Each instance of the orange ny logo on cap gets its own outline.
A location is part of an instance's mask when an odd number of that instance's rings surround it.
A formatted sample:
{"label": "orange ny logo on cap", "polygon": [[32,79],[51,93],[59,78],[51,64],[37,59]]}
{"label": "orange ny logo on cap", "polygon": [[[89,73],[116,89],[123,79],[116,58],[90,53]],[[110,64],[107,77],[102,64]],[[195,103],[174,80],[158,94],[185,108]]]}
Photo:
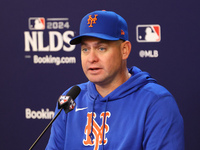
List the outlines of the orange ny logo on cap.
{"label": "orange ny logo on cap", "polygon": [[96,17],[92,18],[92,15],[89,15],[88,24],[90,24],[89,28],[90,27],[93,27],[93,24],[96,24],[97,18],[98,15],[93,15]]}

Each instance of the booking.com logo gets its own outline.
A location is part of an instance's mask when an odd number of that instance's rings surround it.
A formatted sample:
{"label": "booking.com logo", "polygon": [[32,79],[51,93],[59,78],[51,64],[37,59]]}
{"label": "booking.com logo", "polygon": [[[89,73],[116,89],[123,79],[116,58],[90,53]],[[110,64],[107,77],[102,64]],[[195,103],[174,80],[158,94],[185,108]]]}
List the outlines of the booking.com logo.
{"label": "booking.com logo", "polygon": [[46,108],[46,111],[43,107],[41,110],[37,110],[36,112],[36,110],[32,110],[29,108],[25,108],[25,118],[28,119],[53,119],[55,111],[54,113],[54,111],[50,111],[49,108]]}

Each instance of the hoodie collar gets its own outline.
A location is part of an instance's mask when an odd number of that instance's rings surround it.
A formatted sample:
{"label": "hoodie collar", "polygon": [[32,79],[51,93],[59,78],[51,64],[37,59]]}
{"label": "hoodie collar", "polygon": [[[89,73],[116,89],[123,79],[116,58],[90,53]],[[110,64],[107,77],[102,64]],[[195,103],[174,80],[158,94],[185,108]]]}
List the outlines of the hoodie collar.
{"label": "hoodie collar", "polygon": [[105,97],[104,98],[98,93],[96,89],[95,84],[89,81],[87,87],[88,85],[88,91],[89,95],[93,100],[97,98],[98,95],[100,101],[107,101],[105,100],[109,99],[109,101],[115,100],[121,98],[122,98],[136,91],[140,88],[146,84],[150,82],[156,82],[156,80],[151,77],[149,73],[141,71],[140,69],[134,66],[130,68],[128,68],[129,73],[131,73],[131,77],[124,83],[117,88],[112,92]]}

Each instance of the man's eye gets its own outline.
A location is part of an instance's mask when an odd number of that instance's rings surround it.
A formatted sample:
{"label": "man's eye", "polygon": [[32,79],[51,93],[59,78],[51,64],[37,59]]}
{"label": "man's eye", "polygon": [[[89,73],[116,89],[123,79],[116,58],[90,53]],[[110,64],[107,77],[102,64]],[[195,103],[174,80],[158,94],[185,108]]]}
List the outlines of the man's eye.
{"label": "man's eye", "polygon": [[104,51],[106,49],[102,47],[98,49],[101,51]]}
{"label": "man's eye", "polygon": [[83,53],[84,52],[87,52],[89,50],[86,48],[82,48]]}

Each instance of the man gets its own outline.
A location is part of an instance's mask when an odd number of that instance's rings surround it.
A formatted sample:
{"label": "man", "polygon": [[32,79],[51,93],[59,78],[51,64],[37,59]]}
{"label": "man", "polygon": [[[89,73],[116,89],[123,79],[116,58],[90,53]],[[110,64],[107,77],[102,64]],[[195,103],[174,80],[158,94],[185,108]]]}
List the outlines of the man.
{"label": "man", "polygon": [[[173,96],[163,87],[157,84],[155,80],[147,73],[141,71],[138,67],[127,68],[127,59],[131,50],[131,44],[128,40],[128,31],[126,22],[122,17],[115,13],[110,11],[95,11],[86,15],[82,20],[80,26],[80,35],[71,40],[69,44],[81,44],[81,54],[82,68],[89,81],[78,85],[82,90],[76,99],[76,109],[66,114],[63,110],[52,126],[50,138],[46,150],[61,150],[86,149],[97,150],[99,149],[114,150],[184,150],[184,145],[183,120]],[[64,96],[69,90],[63,93]],[[56,113],[59,111],[56,107]]]}

